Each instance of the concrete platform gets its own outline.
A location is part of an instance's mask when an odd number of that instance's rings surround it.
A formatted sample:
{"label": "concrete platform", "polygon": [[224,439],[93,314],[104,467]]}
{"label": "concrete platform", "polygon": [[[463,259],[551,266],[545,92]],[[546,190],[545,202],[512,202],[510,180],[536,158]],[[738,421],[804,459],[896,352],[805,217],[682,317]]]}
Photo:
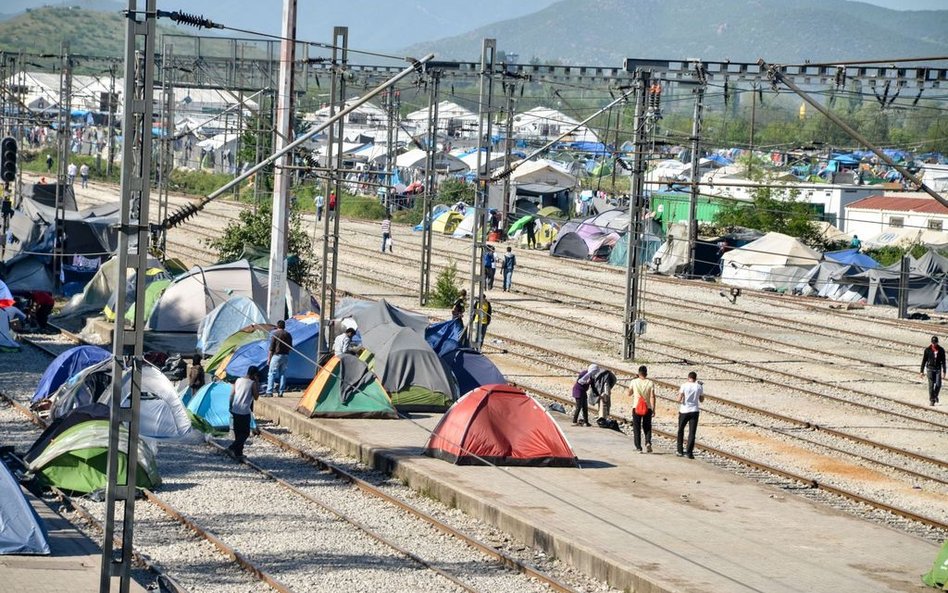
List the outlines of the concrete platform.
{"label": "concrete platform", "polygon": [[[12,593],[99,593],[101,551],[98,545],[82,533],[44,502],[26,493],[29,500],[43,521],[48,532],[51,556],[0,556],[0,591]],[[146,589],[132,580],[130,590],[135,593],[145,593]],[[112,591],[119,591],[118,579],[113,577]]]}
{"label": "concrete platform", "polygon": [[297,397],[259,399],[255,413],[404,480],[414,488],[506,531],[618,589],[639,592],[737,593],[902,592],[922,590],[919,576],[929,569],[938,547],[925,541],[818,505],[779,490],[744,480],[698,460],[689,460],[659,449],[653,454],[636,454],[629,438],[609,430],[568,426],[564,416],[557,417],[582,463],[582,469],[461,467],[419,455],[440,415],[415,415],[415,421],[310,419],[296,413]]}

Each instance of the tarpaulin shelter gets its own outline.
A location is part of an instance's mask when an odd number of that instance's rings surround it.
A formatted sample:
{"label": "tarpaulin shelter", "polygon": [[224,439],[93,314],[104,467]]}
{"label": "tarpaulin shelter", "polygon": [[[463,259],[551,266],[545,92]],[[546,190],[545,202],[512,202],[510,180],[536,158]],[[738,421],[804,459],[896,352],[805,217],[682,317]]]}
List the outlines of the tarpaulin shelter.
{"label": "tarpaulin shelter", "polygon": [[[233,333],[218,345],[218,350],[209,360],[205,362],[204,367],[208,373],[213,373],[221,367],[225,368],[233,354],[239,347],[245,344],[266,339],[270,333],[277,326],[270,324],[257,324],[244,327]],[[226,373],[220,377],[222,378],[227,375]]]}
{"label": "tarpaulin shelter", "polygon": [[[267,305],[268,274],[265,270],[254,268],[245,259],[235,262],[207,267],[196,266],[186,274],[178,277],[162,294],[148,319],[148,328],[154,331],[196,333],[202,319],[217,306],[235,296],[246,296],[263,308]],[[286,306],[290,314],[306,313],[313,311],[312,300],[308,292],[294,282],[287,280]]]}
{"label": "tarpaulin shelter", "polygon": [[466,394],[446,413],[434,430],[425,447],[424,454],[460,465],[478,465],[483,464],[573,467],[578,466],[577,458],[560,428],[544,408],[519,388],[507,385],[485,385]]}
{"label": "tarpaulin shelter", "polygon": [[6,465],[0,460],[0,555],[49,555],[50,551],[46,533],[41,520],[32,506],[26,498],[17,480]]}
{"label": "tarpaulin shelter", "polygon": [[331,417],[385,418],[396,419],[398,415],[388,394],[378,378],[360,358],[350,354],[329,357],[305,391],[297,407],[297,411],[309,417]]}
{"label": "tarpaulin shelter", "polygon": [[506,384],[507,380],[494,363],[484,355],[476,350],[465,348],[459,348],[441,356],[453,373],[461,393],[467,393],[483,385]]}
{"label": "tarpaulin shelter", "polygon": [[[64,490],[84,494],[105,488],[107,484],[107,465],[110,424],[108,420],[89,420],[70,426],[52,438],[47,445],[28,462],[28,469],[47,482]],[[155,452],[147,439],[140,439],[138,446],[138,466],[136,470],[136,485],[140,488],[155,488],[161,483],[155,459]],[[118,480],[125,483],[127,472],[127,429],[123,426],[120,430],[119,441]]]}
{"label": "tarpaulin shelter", "polygon": [[772,232],[744,246],[729,251],[722,256],[722,282],[729,285],[762,290],[791,290],[811,268],[822,259],[821,254],[792,237],[779,233]]}
{"label": "tarpaulin shelter", "polygon": [[81,371],[102,361],[111,358],[112,353],[99,346],[81,345],[66,350],[56,357],[49,365],[41,377],[38,385],[31,399],[34,403],[53,394],[61,385]]}
{"label": "tarpaulin shelter", "polygon": [[[120,284],[118,276],[118,257],[113,257],[100,266],[93,277],[85,286],[82,292],[73,296],[57,317],[69,317],[101,312],[111,303],[115,302],[115,296]],[[135,271],[129,271],[125,282],[126,298],[128,303],[133,303],[135,299]],[[156,259],[149,257],[147,263],[148,270],[163,270],[162,264]],[[152,274],[149,278],[153,280],[159,280],[168,276]]]}
{"label": "tarpaulin shelter", "polygon": [[255,302],[246,297],[239,296],[227,300],[216,307],[202,320],[199,326],[196,346],[199,351],[206,356],[215,354],[222,343],[230,336],[248,325],[267,323],[266,314]]}
{"label": "tarpaulin shelter", "polygon": [[856,266],[866,269],[872,269],[880,267],[879,263],[871,257],[860,252],[859,249],[848,249],[844,250],[823,253],[827,260],[838,263]]}
{"label": "tarpaulin shelter", "polygon": [[465,339],[464,324],[460,319],[452,319],[446,321],[432,324],[425,329],[425,338],[427,342],[440,357],[460,348]]}
{"label": "tarpaulin shelter", "polygon": [[795,291],[805,296],[816,296],[836,301],[857,302],[865,299],[865,292],[856,291],[852,289],[852,281],[848,278],[865,270],[860,267],[827,260],[816,265],[796,284]]}
{"label": "tarpaulin shelter", "polygon": [[[293,337],[293,346],[289,355],[285,375],[286,385],[308,385],[316,375],[315,359],[319,334],[319,315],[307,315],[286,319],[286,329]],[[266,374],[269,343],[270,337],[262,340],[245,344],[236,349],[225,367],[226,377],[237,378],[245,376],[249,366],[255,366],[262,374]],[[218,367],[218,376],[223,375]]]}

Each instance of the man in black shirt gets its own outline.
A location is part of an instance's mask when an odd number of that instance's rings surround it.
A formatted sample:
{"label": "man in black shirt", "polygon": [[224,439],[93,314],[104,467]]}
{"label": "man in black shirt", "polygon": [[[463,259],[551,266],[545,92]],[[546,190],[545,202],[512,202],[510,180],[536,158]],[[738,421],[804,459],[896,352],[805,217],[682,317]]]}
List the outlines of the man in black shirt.
{"label": "man in black shirt", "polygon": [[281,320],[277,322],[277,329],[272,332],[268,352],[268,363],[269,369],[266,393],[267,398],[272,396],[275,381],[279,378],[278,396],[283,397],[285,389],[285,374],[289,356],[293,343],[292,335],[285,328],[285,321]]}
{"label": "man in black shirt", "polygon": [[939,394],[946,371],[946,357],[945,350],[937,344],[939,341],[937,336],[931,337],[931,345],[924,350],[920,372],[923,376],[927,376],[930,402],[930,406],[934,406],[939,400]]}

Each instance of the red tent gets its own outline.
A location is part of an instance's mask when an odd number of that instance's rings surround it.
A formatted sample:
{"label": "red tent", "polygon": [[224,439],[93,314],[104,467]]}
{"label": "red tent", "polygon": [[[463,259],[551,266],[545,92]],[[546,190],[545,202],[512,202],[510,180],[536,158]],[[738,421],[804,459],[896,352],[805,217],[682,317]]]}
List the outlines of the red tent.
{"label": "red tent", "polygon": [[574,467],[578,466],[576,457],[560,428],[540,404],[517,387],[494,384],[479,387],[469,392],[452,406],[435,429],[426,446],[424,453],[459,465],[482,465],[485,461],[499,465],[514,465]]}

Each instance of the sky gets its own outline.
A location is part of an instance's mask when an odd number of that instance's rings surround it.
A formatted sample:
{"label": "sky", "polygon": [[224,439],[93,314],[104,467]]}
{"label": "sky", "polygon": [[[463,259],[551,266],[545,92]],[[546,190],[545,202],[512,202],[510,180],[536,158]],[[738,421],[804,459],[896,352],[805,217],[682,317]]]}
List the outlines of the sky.
{"label": "sky", "polygon": [[[522,16],[545,8],[558,0],[299,0],[298,38],[316,41],[329,41],[333,25],[350,26],[350,46],[383,51],[406,47],[413,44],[457,35],[490,23]],[[234,27],[279,35],[283,1],[279,0],[158,0],[158,9],[179,10],[204,15],[208,18]],[[48,5],[89,6],[99,9],[107,7],[122,9],[128,3],[109,0],[0,0],[0,13],[11,14],[33,7]],[[915,10],[948,9],[948,0],[861,0],[895,10]],[[241,36],[236,33],[224,32],[228,36]]]}

